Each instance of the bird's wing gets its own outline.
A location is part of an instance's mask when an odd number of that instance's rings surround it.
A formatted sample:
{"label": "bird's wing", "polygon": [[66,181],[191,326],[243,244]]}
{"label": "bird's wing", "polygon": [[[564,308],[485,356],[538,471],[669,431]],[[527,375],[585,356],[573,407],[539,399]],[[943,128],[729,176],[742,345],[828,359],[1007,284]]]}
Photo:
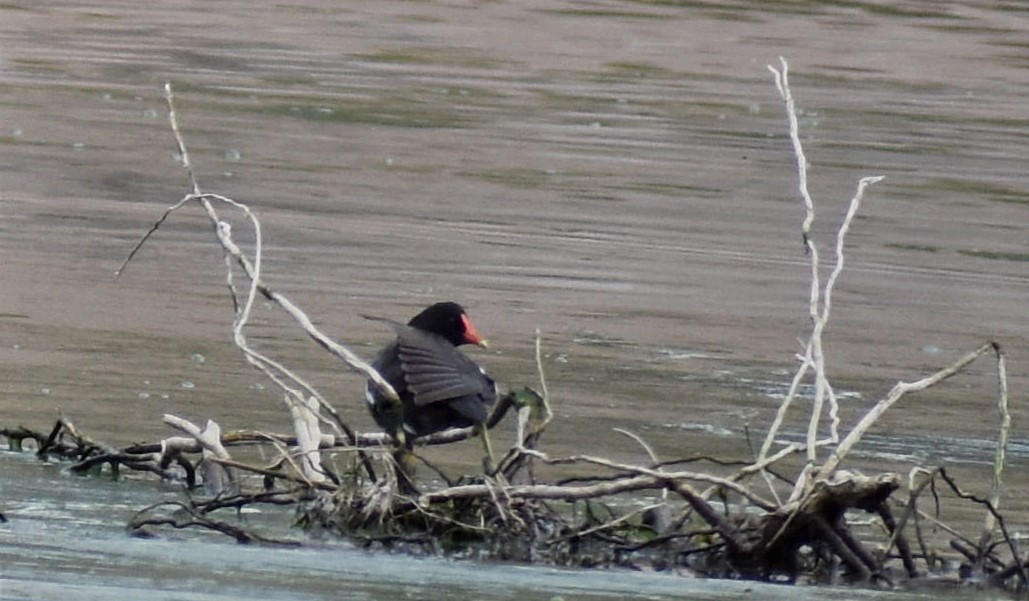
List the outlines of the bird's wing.
{"label": "bird's wing", "polygon": [[411,392],[416,406],[423,406],[433,403],[470,395],[483,395],[492,383],[476,363],[461,353],[443,338],[408,328],[398,336],[397,348],[408,390]]}

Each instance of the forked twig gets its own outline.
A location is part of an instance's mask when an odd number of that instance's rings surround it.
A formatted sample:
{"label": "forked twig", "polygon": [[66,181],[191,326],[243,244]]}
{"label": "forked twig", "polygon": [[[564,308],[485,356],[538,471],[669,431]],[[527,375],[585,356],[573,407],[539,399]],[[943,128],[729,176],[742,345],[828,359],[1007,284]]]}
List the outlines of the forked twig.
{"label": "forked twig", "polygon": [[[837,234],[835,247],[836,261],[833,269],[823,288],[820,282],[820,266],[818,250],[809,233],[815,218],[815,205],[808,188],[807,161],[799,135],[799,127],[795,104],[788,82],[788,63],[780,56],[781,70],[769,65],[769,69],[774,75],[776,87],[786,107],[790,137],[797,166],[799,192],[805,206],[805,218],[802,225],[803,244],[810,257],[810,279],[809,316],[812,323],[812,330],[801,359],[801,364],[793,379],[788,393],[781,404],[758,455],[758,464],[767,457],[778,431],[808,369],[814,369],[814,397],[808,426],[806,448],[809,466],[817,460],[818,430],[822,417],[824,402],[829,401],[830,441],[838,442],[838,403],[834,392],[826,376],[826,361],[823,349],[823,333],[830,316],[832,292],[844,266],[844,240],[858,209],[866,187],[881,180],[882,176],[862,178]],[[794,501],[806,485],[807,479],[802,476],[798,481],[791,496]],[[776,494],[769,474],[763,474],[772,492]]]}
{"label": "forked twig", "polygon": [[[377,385],[388,398],[397,399],[396,393],[387,381],[373,368],[345,347],[332,340],[317,329],[306,315],[287,298],[265,286],[261,279],[262,236],[260,222],[247,205],[221,195],[201,193],[183,136],[178,125],[171,85],[165,84],[165,95],[169,110],[169,120],[183,165],[187,171],[193,191],[177,203],[168,208],[136,244],[116,273],[121,274],[139,250],[173,212],[192,200],[198,202],[209,218],[228,261],[231,257],[242,270],[250,283],[244,300],[241,304],[232,282],[232,268],[227,270],[227,282],[236,311],[232,329],[234,342],[250,364],[264,373],[284,391],[288,404],[310,410],[305,401],[313,397],[334,419],[328,420],[319,415],[315,416],[335,428],[352,443],[356,443],[356,436],[345,424],[334,409],[315,388],[285,366],[250,347],[244,331],[258,293],[273,302],[291,316],[314,341],[342,360],[347,366],[363,375]],[[252,226],[255,236],[253,260],[237,246],[232,237],[231,225],[219,218],[212,202],[223,202],[241,211]],[[370,466],[365,457],[365,464],[371,476]]]}
{"label": "forked twig", "polygon": [[[947,473],[945,468],[941,467],[938,472],[941,477],[958,497],[983,505],[999,527],[1013,559],[1013,565],[1018,566],[1017,572],[1024,587],[1029,582],[1029,573],[1026,569],[1013,539],[1007,528],[1003,517],[989,499],[985,499],[964,491],[956,483]],[[977,551],[981,556],[977,559],[981,562],[985,560],[990,545],[976,545]]]}

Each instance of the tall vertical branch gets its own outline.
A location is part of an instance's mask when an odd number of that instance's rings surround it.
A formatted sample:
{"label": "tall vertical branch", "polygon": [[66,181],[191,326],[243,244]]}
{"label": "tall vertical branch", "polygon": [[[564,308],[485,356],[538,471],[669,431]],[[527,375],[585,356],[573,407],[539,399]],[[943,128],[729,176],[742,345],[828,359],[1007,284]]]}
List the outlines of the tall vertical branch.
{"label": "tall vertical branch", "polygon": [[[813,463],[817,457],[817,427],[821,417],[825,389],[824,362],[821,340],[821,333],[824,327],[820,319],[820,299],[821,289],[819,271],[820,264],[818,250],[810,236],[810,231],[815,219],[815,206],[807,185],[807,161],[799,135],[799,126],[793,97],[788,83],[788,63],[780,56],[781,71],[770,65],[769,69],[774,75],[776,87],[785,105],[787,116],[789,133],[795,157],[798,177],[798,190],[804,204],[805,216],[801,230],[804,247],[810,258],[810,278],[809,315],[814,325],[812,333],[806,345],[805,352],[798,374],[805,373],[811,367],[815,372],[815,395],[807,435],[806,449],[809,463]],[[760,461],[766,457],[781,423],[779,418],[767,435],[758,459]],[[784,417],[803,378],[796,377],[791,392],[783,401],[778,417]]]}
{"label": "tall vertical branch", "polygon": [[539,328],[535,329],[534,356],[537,368],[542,394],[542,402],[545,414],[543,421],[539,428],[545,427],[551,421],[553,414],[550,403],[548,390],[545,373],[543,366],[541,344],[541,333]]}
{"label": "tall vertical branch", "polygon": [[[993,508],[999,510],[1002,487],[1002,475],[1006,461],[1006,453],[1011,422],[1011,417],[1008,407],[1008,389],[1005,356],[1000,346],[994,342],[993,347],[996,355],[997,365],[998,391],[997,408],[999,420],[999,427],[997,444],[988,501]],[[980,548],[985,548],[989,543],[996,525],[996,518],[993,512],[987,511],[985,516],[984,527],[980,542]]]}
{"label": "tall vertical branch", "polygon": [[[851,201],[836,238],[836,259],[834,267],[823,288],[820,281],[820,264],[818,250],[810,234],[815,217],[815,205],[808,188],[807,161],[799,135],[799,127],[794,100],[788,83],[788,62],[780,57],[781,70],[769,65],[769,69],[774,75],[776,87],[785,105],[791,141],[797,166],[799,193],[805,206],[805,217],[801,227],[804,246],[810,257],[810,278],[809,317],[812,323],[812,330],[788,394],[781,404],[760,451],[758,463],[766,458],[788,410],[792,403],[808,370],[814,371],[814,393],[806,437],[806,449],[809,467],[817,461],[818,433],[826,402],[829,404],[830,438],[832,442],[838,441],[838,402],[826,375],[826,362],[823,347],[823,334],[830,316],[832,291],[844,265],[844,241],[859,207],[865,188],[881,180],[883,176],[867,177],[860,180],[857,191]],[[795,490],[800,490],[804,481],[803,477]]]}
{"label": "tall vertical branch", "polygon": [[797,164],[798,180],[798,187],[806,209],[805,219],[802,225],[802,230],[805,246],[809,246],[809,233],[815,218],[814,203],[808,190],[807,179],[807,160],[799,136],[799,129],[794,100],[788,84],[788,62],[780,56],[781,71],[768,64],[768,69],[774,74],[775,82],[778,91],[785,104],[787,114],[789,133],[792,143]]}

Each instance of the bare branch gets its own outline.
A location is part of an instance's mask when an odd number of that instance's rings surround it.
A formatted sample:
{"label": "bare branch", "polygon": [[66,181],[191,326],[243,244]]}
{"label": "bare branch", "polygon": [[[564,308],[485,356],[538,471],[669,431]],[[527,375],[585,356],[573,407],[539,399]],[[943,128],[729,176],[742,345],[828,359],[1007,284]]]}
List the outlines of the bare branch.
{"label": "bare branch", "polygon": [[798,121],[793,100],[788,81],[788,64],[784,57],[780,57],[781,72],[769,64],[768,68],[774,75],[776,87],[786,105],[789,131],[795,154],[798,177],[798,187],[806,209],[806,215],[802,227],[802,233],[806,246],[809,233],[814,220],[814,203],[808,191],[807,180],[807,160],[799,136]]}
{"label": "bare branch", "polygon": [[[810,264],[811,277],[810,288],[809,313],[813,326],[800,367],[791,385],[790,392],[783,401],[763,445],[758,460],[764,459],[798,388],[803,376],[809,368],[813,368],[815,376],[813,402],[807,433],[807,450],[809,465],[817,460],[817,447],[818,431],[822,416],[824,403],[829,400],[830,438],[834,441],[838,441],[838,403],[826,376],[826,362],[823,349],[823,332],[829,321],[832,291],[844,265],[844,240],[859,206],[865,187],[881,180],[881,176],[863,178],[859,183],[857,191],[849,205],[848,211],[837,233],[836,246],[836,263],[822,291],[819,275],[820,264],[818,250],[809,233],[815,217],[814,203],[807,186],[807,161],[799,135],[795,104],[788,84],[788,63],[780,56],[781,71],[770,65],[769,69],[774,75],[777,89],[786,106],[790,137],[797,163],[798,187],[805,206],[805,217],[802,227],[803,241],[811,259]],[[800,478],[793,496],[797,495],[806,479]]]}
{"label": "bare branch", "polygon": [[820,474],[827,475],[833,472],[868,430],[886,411],[907,394],[924,390],[954,375],[993,347],[993,343],[985,343],[974,351],[967,354],[951,365],[938,371],[927,377],[913,382],[898,382],[885,397],[878,402],[853,428],[819,469]]}
{"label": "bare branch", "polygon": [[[1005,465],[1009,433],[1011,426],[1011,417],[1008,407],[1008,391],[1005,356],[999,344],[995,343],[993,345],[997,360],[998,395],[997,404],[999,423],[998,439],[988,500],[992,507],[999,509],[1002,486],[1002,475]],[[996,519],[993,511],[987,511],[980,546],[986,546],[989,542],[996,524]]]}

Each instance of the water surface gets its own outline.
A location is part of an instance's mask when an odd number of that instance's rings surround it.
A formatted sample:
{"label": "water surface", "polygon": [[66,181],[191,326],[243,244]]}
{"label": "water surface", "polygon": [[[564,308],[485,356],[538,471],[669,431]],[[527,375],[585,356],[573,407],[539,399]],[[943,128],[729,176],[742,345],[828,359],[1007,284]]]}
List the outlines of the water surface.
{"label": "water surface", "polygon": [[[161,85],[175,83],[183,129],[203,188],[250,203],[265,225],[265,281],[303,306],[318,325],[369,357],[389,334],[358,316],[366,312],[403,319],[435,299],[452,298],[465,304],[496,350],[475,355],[505,385],[535,384],[532,332],[542,329],[548,379],[558,415],[544,444],[553,455],[589,451],[619,460],[646,461],[640,446],[610,428],[634,429],[665,459],[702,452],[732,459],[751,456],[745,432],[759,437],[777,406],[807,327],[807,261],[800,243],[801,210],[782,109],[765,65],[789,57],[819,215],[813,234],[829,258],[831,237],[859,176],[886,175],[869,193],[852,231],[826,342],[846,426],[900,379],[917,379],[992,338],[1007,350],[1017,446],[1007,473],[1009,525],[1024,530],[1029,508],[1022,405],[1029,385],[1029,333],[1025,321],[1029,139],[1028,15],[1018,2],[347,2],[92,2],[7,2],[0,10],[0,422],[46,429],[59,410],[96,438],[118,445],[167,436],[159,418],[166,411],[231,428],[286,429],[281,400],[229,344],[230,309],[218,249],[199,210],[185,208],[168,221],[120,279],[111,275],[146,228],[188,190],[165,119]],[[65,491],[35,481],[43,475],[70,483],[54,471],[3,459],[0,507],[12,520],[0,530],[24,561],[2,564],[6,596],[110,598],[155,583],[142,567],[200,572],[182,594],[231,598],[331,594],[287,585],[312,574],[362,590],[362,576],[339,571],[342,563],[405,564],[341,549],[291,552],[236,548],[219,540],[127,541],[98,493],[126,496],[118,511],[129,512],[154,500],[154,485],[78,482]],[[882,421],[851,467],[906,472],[914,465],[952,464],[970,490],[984,492],[996,427],[994,366],[986,360],[937,389],[902,402]],[[373,428],[360,400],[361,382],[319,351],[274,309],[261,306],[255,315],[254,342],[311,378],[355,428]],[[653,585],[655,599],[695,585],[716,598],[725,585],[649,575],[603,575],[540,571],[532,577],[570,599]],[[526,579],[519,568],[440,563],[438,569],[467,596],[491,597]],[[430,451],[456,471],[467,466],[468,447]],[[232,585],[235,557],[268,575]],[[419,598],[419,577],[374,596]],[[948,516],[974,530],[981,512],[956,506]],[[241,243],[250,241],[244,221],[225,210]],[[32,504],[80,506],[64,518]],[[787,423],[787,438],[805,428],[800,412]]]}

